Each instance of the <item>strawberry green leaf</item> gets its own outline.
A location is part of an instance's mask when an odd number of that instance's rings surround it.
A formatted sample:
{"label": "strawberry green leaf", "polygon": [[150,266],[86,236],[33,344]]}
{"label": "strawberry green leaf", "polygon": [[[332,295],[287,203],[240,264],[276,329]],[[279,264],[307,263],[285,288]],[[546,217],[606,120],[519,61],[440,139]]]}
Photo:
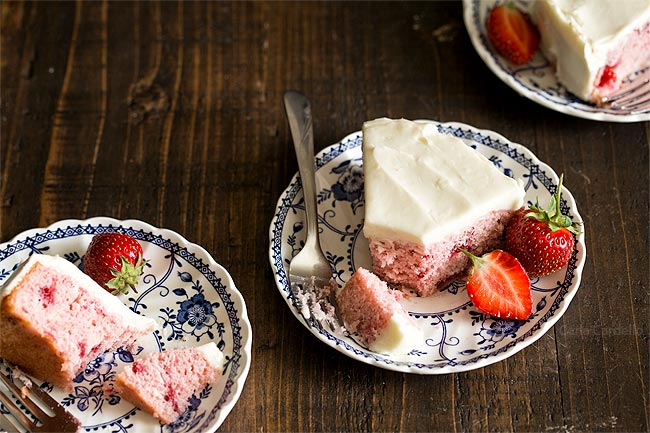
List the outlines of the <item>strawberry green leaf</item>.
{"label": "strawberry green leaf", "polygon": [[564,215],[560,215],[557,219],[557,224],[561,227],[569,227],[572,225],[572,221],[571,220],[568,216]]}
{"label": "strawberry green leaf", "polygon": [[560,205],[561,203],[561,191],[563,180],[563,175],[561,175],[559,181],[555,194],[553,194],[546,209],[540,207],[537,199],[536,204],[530,206],[531,211],[526,214],[525,217],[534,219],[541,222],[546,222],[549,228],[553,232],[565,228],[576,235],[580,233],[579,227],[582,223],[578,222],[573,222],[569,216],[562,214]]}
{"label": "strawberry green leaf", "polygon": [[114,278],[106,282],[106,286],[112,290],[112,294],[116,295],[128,293],[130,288],[137,293],[135,286],[139,278],[143,274],[143,269],[147,262],[139,255],[135,265],[130,262],[126,257],[121,256],[122,261],[122,265],[120,270],[111,269],[111,273]]}
{"label": "strawberry green leaf", "polygon": [[551,219],[556,215],[560,215],[561,213],[559,206],[560,202],[556,199],[555,195],[553,195],[550,200],[547,213],[548,213],[548,217]]}

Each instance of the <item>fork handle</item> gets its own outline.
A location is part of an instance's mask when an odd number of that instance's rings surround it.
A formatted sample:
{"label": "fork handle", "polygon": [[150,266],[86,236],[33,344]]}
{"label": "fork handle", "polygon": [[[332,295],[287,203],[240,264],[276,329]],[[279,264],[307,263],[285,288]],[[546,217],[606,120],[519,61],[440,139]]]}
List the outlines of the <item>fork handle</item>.
{"label": "fork handle", "polygon": [[309,99],[304,95],[296,91],[290,90],[285,92],[284,97],[285,108],[293,140],[302,186],[306,210],[306,217],[307,233],[306,244],[318,244],[317,209],[316,198],[314,148],[311,106]]}

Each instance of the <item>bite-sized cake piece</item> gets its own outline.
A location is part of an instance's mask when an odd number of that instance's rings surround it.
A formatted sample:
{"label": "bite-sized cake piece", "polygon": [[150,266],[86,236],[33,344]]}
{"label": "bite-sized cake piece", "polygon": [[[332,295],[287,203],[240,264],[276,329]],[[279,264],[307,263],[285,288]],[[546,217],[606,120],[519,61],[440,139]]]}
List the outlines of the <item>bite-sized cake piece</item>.
{"label": "bite-sized cake piece", "polygon": [[358,334],[363,343],[367,345],[371,350],[382,353],[401,354],[406,354],[419,344],[422,336],[421,330],[400,304],[402,293],[397,290],[391,289],[374,274],[363,268],[358,268],[336,297],[337,308],[345,325],[350,332]]}
{"label": "bite-sized cake piece", "polygon": [[363,159],[365,206],[364,234],[369,241],[374,273],[387,282],[402,285],[422,296],[431,295],[451,279],[469,267],[469,258],[458,249],[465,249],[478,256],[502,244],[505,226],[514,212],[522,206],[525,192],[521,182],[506,176],[486,158],[456,137],[440,133],[434,123],[381,118],[365,123],[363,129]]}
{"label": "bite-sized cake piece", "polygon": [[224,357],[214,342],[200,346],[180,348],[154,353],[137,360],[115,376],[114,388],[122,397],[136,406],[152,414],[166,424],[173,422],[186,410],[190,403],[189,399],[196,392],[201,390],[208,384],[216,382],[223,370]]}
{"label": "bite-sized cake piece", "polygon": [[555,64],[558,80],[570,91],[580,98],[588,101],[599,102],[602,97],[610,95],[618,90],[622,81],[630,74],[650,65],[650,0],[536,0],[532,7],[532,17],[540,32],[541,38],[540,47],[547,58]]}
{"label": "bite-sized cake piece", "polygon": [[25,372],[37,378],[67,389],[71,387],[72,381],[85,367],[87,363],[106,351],[133,344],[135,340],[154,331],[156,322],[133,312],[117,298],[107,292],[74,265],[63,257],[34,254],[14,272],[2,288],[0,310],[0,356],[17,365]]}

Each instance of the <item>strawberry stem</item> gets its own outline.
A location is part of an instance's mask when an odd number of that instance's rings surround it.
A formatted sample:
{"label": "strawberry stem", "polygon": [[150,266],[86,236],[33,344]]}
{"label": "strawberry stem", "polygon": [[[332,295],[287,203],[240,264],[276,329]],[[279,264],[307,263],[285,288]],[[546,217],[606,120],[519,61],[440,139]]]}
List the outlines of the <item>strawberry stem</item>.
{"label": "strawberry stem", "polygon": [[106,282],[106,286],[112,290],[112,295],[127,294],[130,287],[136,294],[137,292],[135,285],[143,271],[143,269],[147,262],[148,261],[142,259],[141,255],[139,254],[135,264],[132,264],[127,258],[122,255],[121,257],[122,261],[122,265],[120,270],[111,269],[111,272],[114,278]]}
{"label": "strawberry stem", "polygon": [[560,176],[558,184],[556,191],[556,194],[552,197],[555,198],[555,212],[554,216],[561,215],[562,215],[561,210],[561,191],[563,180],[563,172]]}
{"label": "strawberry stem", "polygon": [[580,234],[579,226],[583,223],[578,222],[574,222],[566,215],[562,214],[561,209],[561,191],[563,180],[563,174],[561,174],[559,179],[558,186],[555,193],[552,195],[548,205],[548,209],[541,208],[538,198],[535,205],[530,206],[531,211],[525,214],[525,218],[532,218],[541,222],[546,222],[550,230],[554,232],[563,228],[574,234]]}
{"label": "strawberry stem", "polygon": [[474,255],[470,252],[464,249],[460,248],[458,249],[470,258],[474,266],[477,267],[483,262],[483,259]]}

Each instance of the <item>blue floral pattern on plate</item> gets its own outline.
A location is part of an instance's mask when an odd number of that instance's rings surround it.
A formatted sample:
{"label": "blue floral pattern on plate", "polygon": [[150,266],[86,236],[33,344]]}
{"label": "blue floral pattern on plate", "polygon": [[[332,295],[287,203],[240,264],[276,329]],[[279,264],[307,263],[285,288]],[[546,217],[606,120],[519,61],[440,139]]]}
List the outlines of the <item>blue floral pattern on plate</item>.
{"label": "blue floral pattern on plate", "polygon": [[[409,354],[400,356],[375,353],[360,345],[352,335],[331,331],[313,320],[306,321],[295,304],[289,288],[286,270],[291,259],[301,248],[305,240],[304,203],[300,181],[297,174],[279,199],[270,228],[270,262],[279,291],[296,318],[320,340],[354,359],[386,369],[424,374],[440,374],[474,369],[505,359],[537,340],[563,315],[578,288],[585,259],[584,235],[578,235],[575,250],[568,267],[546,277],[532,280],[534,308],[530,320],[524,321],[498,320],[479,312],[470,303],[463,281],[456,281],[431,297],[406,297],[401,302],[424,331],[423,339]],[[367,240],[363,237],[363,177],[361,147],[362,137],[358,131],[316,155],[319,225],[323,249],[334,269],[334,277],[340,288],[358,267],[372,268]],[[458,137],[485,156],[506,175],[523,180],[527,203],[534,203],[538,196],[541,203],[547,203],[557,187],[558,176],[523,146],[512,143],[498,134],[457,123],[436,123],[440,132]],[[562,210],[576,220],[581,219],[569,190],[563,189]],[[337,195],[333,191],[342,188],[344,184],[346,193]]]}
{"label": "blue floral pattern on plate", "polygon": [[[506,3],[506,0],[463,0],[464,8],[464,22],[473,45],[478,54],[486,64],[498,77],[519,94],[550,109],[577,117],[600,121],[623,122],[637,122],[650,120],[650,113],[636,114],[626,114],[585,102],[566,90],[564,86],[557,81],[554,68],[544,56],[538,51],[531,61],[523,65],[514,65],[496,52],[487,37],[486,25],[488,16],[491,9],[498,4]],[[515,4],[521,10],[530,12],[531,0],[516,0]]]}
{"label": "blue floral pattern on plate", "polygon": [[[174,232],[156,228],[137,220],[120,221],[109,218],[97,217],[85,221],[65,220],[43,229],[28,230],[0,246],[0,285],[31,254],[58,254],[80,267],[88,245],[95,234],[110,231],[125,233],[137,239],[143,247],[143,254],[149,261],[138,285],[138,292],[120,296],[124,303],[137,313],[157,320],[161,328],[138,342],[139,346],[130,351],[124,348],[102,354],[93,361],[74,379],[71,392],[56,388],[47,383],[38,383],[80,419],[87,431],[110,432],[213,432],[218,428],[239,398],[250,367],[251,353],[251,330],[243,298],[228,273],[200,246],[190,243]],[[191,397],[189,409],[172,424],[162,425],[150,415],[136,408],[110,391],[116,373],[143,354],[183,346],[196,346],[214,341],[225,355],[224,373],[217,383],[207,386]],[[7,413],[6,408],[0,404],[0,412]],[[0,367],[9,370],[3,363]]]}

